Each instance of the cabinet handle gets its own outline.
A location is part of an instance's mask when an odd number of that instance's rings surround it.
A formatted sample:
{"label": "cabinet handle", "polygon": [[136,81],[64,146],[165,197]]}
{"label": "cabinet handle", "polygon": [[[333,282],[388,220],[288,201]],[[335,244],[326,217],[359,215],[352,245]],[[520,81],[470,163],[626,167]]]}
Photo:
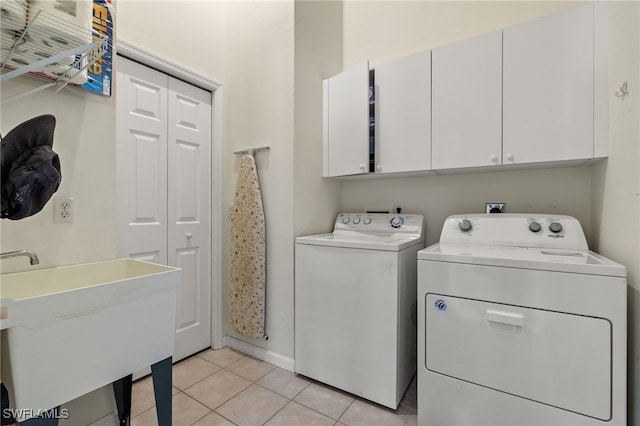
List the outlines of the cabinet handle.
{"label": "cabinet handle", "polygon": [[192,237],[192,233],[186,233],[186,237],[189,241]]}
{"label": "cabinet handle", "polygon": [[361,164],[360,163],[359,168],[360,170],[364,172],[366,170],[365,165]]}
{"label": "cabinet handle", "polygon": [[514,154],[512,153],[507,153],[506,155],[506,159],[509,161],[514,161]]}
{"label": "cabinet handle", "polygon": [[490,161],[494,163],[497,163],[498,161],[498,156],[494,154],[492,155],[490,155]]}
{"label": "cabinet handle", "polygon": [[382,166],[378,164],[376,168],[377,171],[382,171]]}

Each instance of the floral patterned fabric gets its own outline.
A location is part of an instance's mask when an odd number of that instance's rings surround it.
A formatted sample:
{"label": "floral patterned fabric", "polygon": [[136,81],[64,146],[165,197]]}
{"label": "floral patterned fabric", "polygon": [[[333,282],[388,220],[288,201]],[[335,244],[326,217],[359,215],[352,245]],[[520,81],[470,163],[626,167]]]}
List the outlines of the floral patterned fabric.
{"label": "floral patterned fabric", "polygon": [[246,336],[259,339],[265,337],[265,283],[266,279],[265,262],[265,221],[262,200],[256,168],[255,160],[252,155],[246,155],[241,159],[240,167],[231,219],[231,244],[230,295],[231,299],[230,316],[232,326],[235,331]]}

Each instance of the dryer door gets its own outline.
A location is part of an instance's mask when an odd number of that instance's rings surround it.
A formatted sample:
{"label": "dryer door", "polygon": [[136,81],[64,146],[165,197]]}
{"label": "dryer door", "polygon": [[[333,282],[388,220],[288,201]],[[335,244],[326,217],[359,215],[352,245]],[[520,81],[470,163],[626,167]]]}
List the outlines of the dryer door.
{"label": "dryer door", "polygon": [[426,294],[426,369],[467,382],[573,412],[607,421],[611,418],[611,323],[605,319],[434,294]]}

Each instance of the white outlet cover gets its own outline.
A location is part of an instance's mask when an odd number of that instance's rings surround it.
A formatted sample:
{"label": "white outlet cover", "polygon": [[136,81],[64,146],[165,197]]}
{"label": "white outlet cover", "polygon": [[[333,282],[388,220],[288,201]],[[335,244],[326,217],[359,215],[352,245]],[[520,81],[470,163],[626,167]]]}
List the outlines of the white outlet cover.
{"label": "white outlet cover", "polygon": [[74,197],[54,197],[54,223],[73,223],[74,217]]}

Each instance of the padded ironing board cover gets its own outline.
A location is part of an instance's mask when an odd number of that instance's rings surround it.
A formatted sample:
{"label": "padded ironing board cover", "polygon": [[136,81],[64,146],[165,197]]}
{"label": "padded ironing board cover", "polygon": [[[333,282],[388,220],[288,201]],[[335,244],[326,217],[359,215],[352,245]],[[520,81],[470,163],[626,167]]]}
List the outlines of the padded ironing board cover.
{"label": "padded ironing board cover", "polygon": [[235,331],[243,335],[259,339],[265,337],[265,283],[266,279],[265,268],[265,221],[262,200],[256,168],[255,160],[252,155],[246,155],[241,158],[240,167],[231,219],[231,227],[230,310],[230,320]]}

